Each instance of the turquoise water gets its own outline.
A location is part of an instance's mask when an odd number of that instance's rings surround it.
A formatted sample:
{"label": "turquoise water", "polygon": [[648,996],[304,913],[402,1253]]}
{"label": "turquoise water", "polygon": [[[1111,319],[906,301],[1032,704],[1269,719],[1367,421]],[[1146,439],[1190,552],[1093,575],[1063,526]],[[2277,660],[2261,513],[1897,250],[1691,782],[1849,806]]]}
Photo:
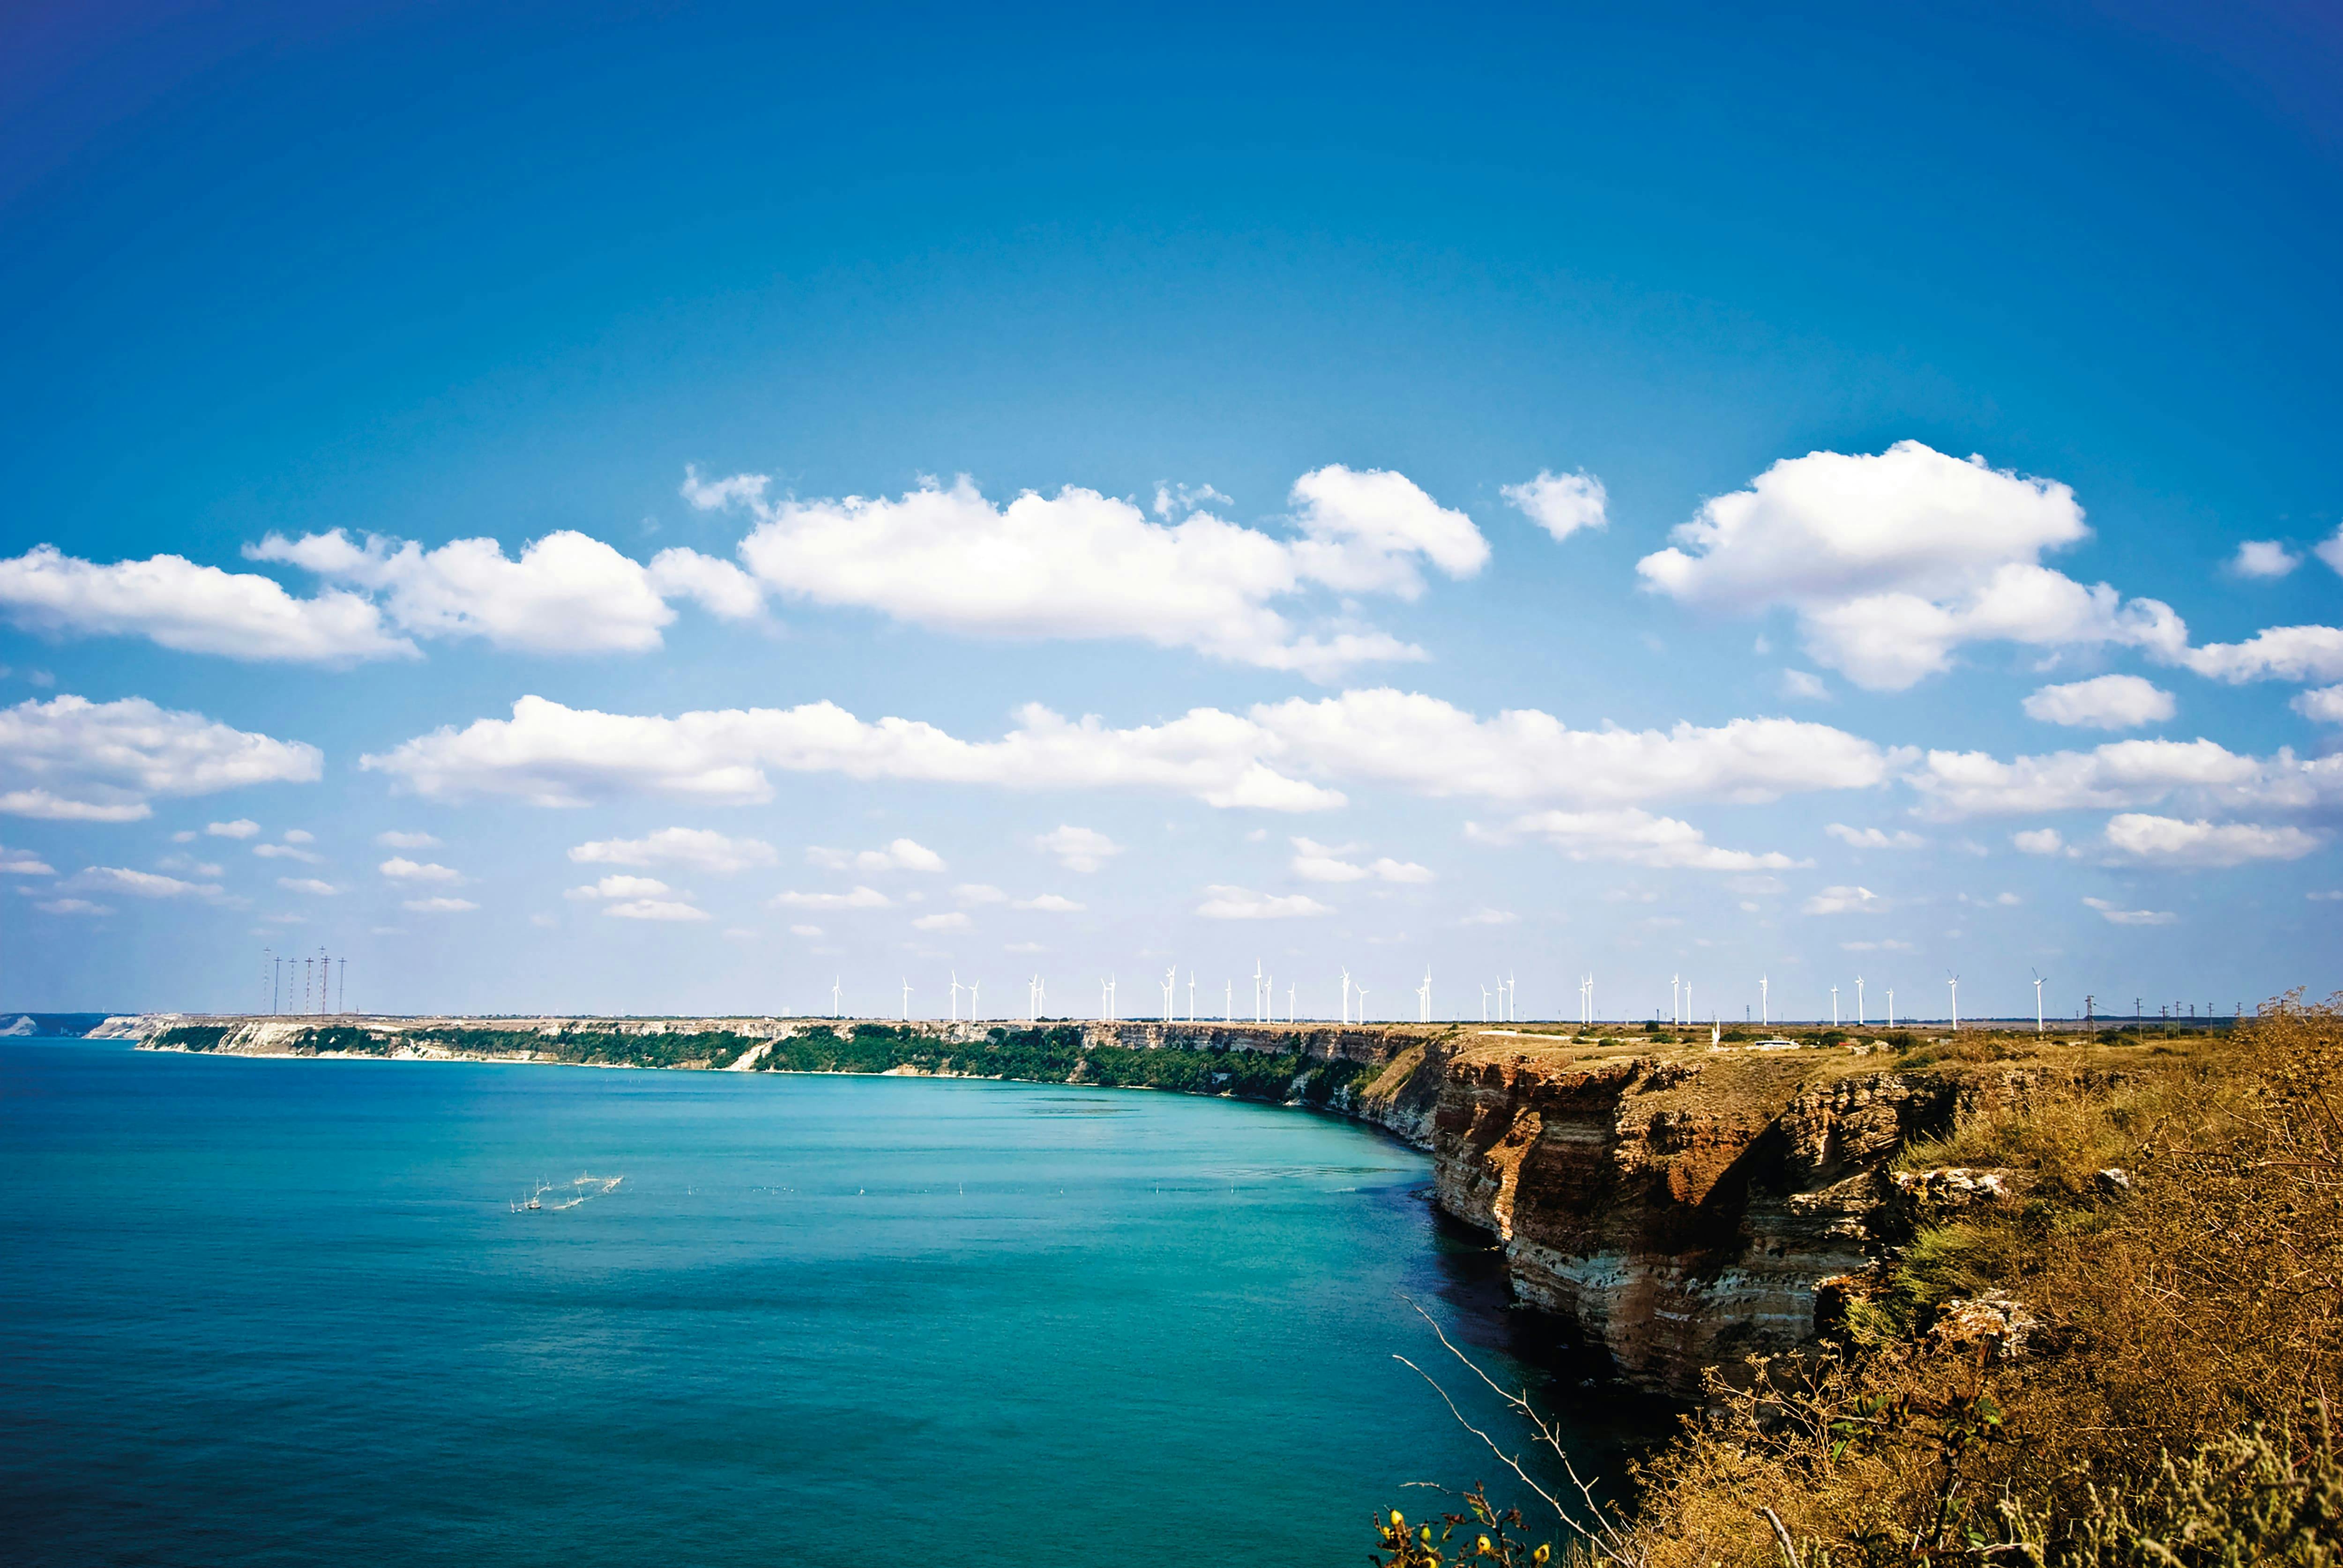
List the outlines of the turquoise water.
{"label": "turquoise water", "polygon": [[[1418,1299],[1501,1364],[1509,1323],[1486,1252],[1442,1231],[1423,1198],[1424,1159],[1368,1130],[1293,1111],[1161,1094],[957,1081],[198,1058],[81,1042],[5,1040],[0,1050],[0,1524],[10,1562],[38,1563],[766,1564],[1003,1558],[1031,1564],[1362,1562],[1372,1508],[1426,1503],[1405,1482],[1470,1483],[1493,1466],[1392,1352],[1440,1353],[1403,1298]],[[567,1211],[511,1212],[515,1197],[589,1170],[624,1183]]]}

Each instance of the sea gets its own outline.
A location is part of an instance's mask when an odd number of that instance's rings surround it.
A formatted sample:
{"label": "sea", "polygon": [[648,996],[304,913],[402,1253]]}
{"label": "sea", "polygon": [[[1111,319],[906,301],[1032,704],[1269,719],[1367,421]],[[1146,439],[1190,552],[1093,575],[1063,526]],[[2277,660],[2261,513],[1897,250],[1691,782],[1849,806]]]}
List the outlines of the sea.
{"label": "sea", "polygon": [[0,1555],[14,1564],[745,1565],[1004,1561],[1024,1564],[1360,1563],[1373,1543],[1371,1514],[1455,1506],[1434,1489],[1486,1481],[1503,1501],[1534,1503],[1401,1355],[1440,1380],[1474,1422],[1516,1449],[1526,1436],[1431,1332],[1427,1313],[1493,1374],[1558,1412],[1583,1464],[1616,1491],[1618,1445],[1651,1418],[1542,1349],[1552,1332],[1510,1307],[1497,1258],[1432,1210],[1426,1158],[1379,1132],[1320,1113],[1167,1093],[949,1080],[196,1056],[22,1034],[0,1042]]}

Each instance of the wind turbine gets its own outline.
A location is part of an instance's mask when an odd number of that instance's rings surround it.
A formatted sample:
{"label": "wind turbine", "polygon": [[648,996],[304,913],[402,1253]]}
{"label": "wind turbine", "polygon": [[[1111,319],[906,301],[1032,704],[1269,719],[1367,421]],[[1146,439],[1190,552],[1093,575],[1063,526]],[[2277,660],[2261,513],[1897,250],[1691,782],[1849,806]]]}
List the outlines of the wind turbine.
{"label": "wind turbine", "polygon": [[1956,1034],[1958,1027],[1957,999],[1957,975],[1948,971],[1948,983],[1951,988],[1951,1026]]}
{"label": "wind turbine", "polygon": [[1262,995],[1263,973],[1261,960],[1257,956],[1252,999],[1256,1022],[1263,1021],[1263,1009]]}
{"label": "wind turbine", "polygon": [[1358,1002],[1358,1021],[1363,1024],[1366,1021],[1365,1016],[1364,999],[1367,993],[1367,989],[1362,986],[1357,988]]}
{"label": "wind turbine", "polygon": [[2033,982],[2036,994],[2036,1032],[2039,1037],[2044,1031],[2042,995],[2042,987],[2045,982],[2045,977],[2041,977],[2036,970]]}
{"label": "wind turbine", "polygon": [[1887,990],[1886,1019],[1886,1027],[1892,1030],[1895,1026],[1894,989],[1891,983]]}
{"label": "wind turbine", "polygon": [[1681,1025],[1683,1014],[1680,998],[1681,980],[1680,975],[1672,975],[1671,989],[1671,1019],[1672,1026]]}
{"label": "wind turbine", "polygon": [[840,976],[834,975],[833,987],[833,1018],[842,1017],[840,1000]]}
{"label": "wind turbine", "polygon": [[1688,1024],[1694,1015],[1692,990],[1692,982],[1688,979],[1684,985],[1682,1024]]}
{"label": "wind turbine", "polygon": [[1509,1014],[1512,1021],[1518,1021],[1517,976],[1508,974],[1507,988],[1509,1001]]}
{"label": "wind turbine", "polygon": [[952,970],[950,988],[950,1020],[957,1022],[959,1019],[957,1009],[959,993],[960,987],[956,977],[956,970]]}
{"label": "wind turbine", "polygon": [[1352,1022],[1350,1000],[1352,982],[1348,970],[1345,967],[1342,971],[1342,1021],[1345,1026]]}
{"label": "wind turbine", "polygon": [[910,990],[907,978],[902,983],[902,1020],[908,1022],[909,1016],[908,1006]]}
{"label": "wind turbine", "polygon": [[1770,1028],[1769,978],[1761,975],[1761,1026]]}
{"label": "wind turbine", "polygon": [[1431,1021],[1431,1006],[1432,975],[1428,967],[1423,982],[1419,991],[1420,1006],[1420,1021],[1427,1022]]}
{"label": "wind turbine", "polygon": [[1859,1028],[1865,1024],[1864,978],[1858,975],[1856,984],[1858,1002],[1857,1010],[1858,1014],[1857,1022]]}
{"label": "wind turbine", "polygon": [[980,981],[970,982],[968,988],[970,997],[970,1021],[974,1022],[980,1018],[979,1002],[979,995]]}
{"label": "wind turbine", "polygon": [[1038,1022],[1039,999],[1039,977],[1037,973],[1029,978],[1029,1024]]}
{"label": "wind turbine", "polygon": [[1233,1019],[1232,978],[1224,981],[1224,1023],[1232,1023]]}
{"label": "wind turbine", "polygon": [[1489,991],[1487,987],[1484,985],[1480,988],[1481,993],[1481,1021],[1484,1023],[1489,1021],[1488,1013]]}
{"label": "wind turbine", "polygon": [[1289,981],[1289,1005],[1287,1023],[1291,1025],[1294,1020],[1294,1009],[1295,994],[1297,988],[1294,982]]}
{"label": "wind turbine", "polygon": [[1166,1023],[1172,1021],[1173,1000],[1176,984],[1176,965],[1166,970],[1163,983],[1163,1019]]}
{"label": "wind turbine", "polygon": [[1830,989],[1833,1005],[1833,1024],[1835,1028],[1838,1026],[1840,1022],[1838,1003],[1839,987],[1833,985]]}
{"label": "wind turbine", "polygon": [[1187,1021],[1192,1024],[1195,1020],[1194,1000],[1195,984],[1195,978],[1192,969],[1188,983],[1188,995]]}

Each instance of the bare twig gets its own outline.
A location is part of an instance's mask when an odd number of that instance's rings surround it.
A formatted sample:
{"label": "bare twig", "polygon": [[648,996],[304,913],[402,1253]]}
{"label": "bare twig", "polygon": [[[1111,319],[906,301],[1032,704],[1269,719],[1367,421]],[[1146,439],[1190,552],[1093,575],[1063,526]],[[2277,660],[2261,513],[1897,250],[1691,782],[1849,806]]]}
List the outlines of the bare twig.
{"label": "bare twig", "polygon": [[1786,1528],[1772,1507],[1763,1507],[1760,1511],[1770,1523],[1786,1568],[1803,1568],[1802,1560]]}
{"label": "bare twig", "polygon": [[1422,1316],[1443,1346],[1532,1428],[1537,1443],[1554,1453],[1583,1501],[1594,1527],[1583,1523],[1524,1469],[1518,1455],[1507,1453],[1487,1432],[1472,1424],[1439,1382],[1403,1355],[1393,1357],[1418,1373],[1440,1395],[1456,1420],[1554,1511],[1563,1524],[1597,1552],[1599,1558],[1622,1564],[1637,1564],[1643,1560],[1622,1528],[1608,1516],[1593,1493],[1593,1483],[1579,1476],[1555,1426],[1540,1414],[1523,1392],[1507,1392],[1449,1340],[1437,1322],[1412,1299],[1403,1298]]}

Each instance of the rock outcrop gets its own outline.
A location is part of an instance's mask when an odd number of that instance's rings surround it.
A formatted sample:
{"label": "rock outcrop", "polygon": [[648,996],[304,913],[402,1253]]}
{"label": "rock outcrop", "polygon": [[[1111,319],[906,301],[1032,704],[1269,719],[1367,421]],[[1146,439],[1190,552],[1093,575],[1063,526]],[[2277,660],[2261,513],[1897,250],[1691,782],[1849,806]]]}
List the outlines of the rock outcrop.
{"label": "rock outcrop", "polygon": [[1885,1167],[1910,1138],[1947,1129],[1957,1111],[2009,1090],[1933,1074],[1855,1070],[1853,1060],[1823,1053],[1659,1055],[1526,1043],[1516,1046],[1453,1040],[1428,1045],[1383,1095],[1363,1095],[1360,1111],[1432,1150],[1439,1205],[1498,1239],[1519,1296],[1565,1319],[1632,1383],[1683,1395],[1697,1392],[1704,1368],[1813,1341],[1828,1282],[1858,1276],[1928,1211],[2007,1197],[2000,1173],[1960,1171],[1893,1180]]}

